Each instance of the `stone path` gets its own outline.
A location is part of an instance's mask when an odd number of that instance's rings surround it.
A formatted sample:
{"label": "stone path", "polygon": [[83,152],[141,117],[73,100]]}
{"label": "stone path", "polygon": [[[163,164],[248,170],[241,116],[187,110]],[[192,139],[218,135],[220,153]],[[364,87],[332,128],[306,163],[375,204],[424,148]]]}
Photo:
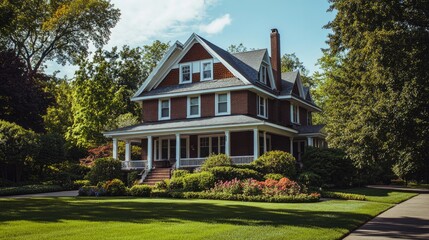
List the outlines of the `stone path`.
{"label": "stone path", "polygon": [[57,192],[41,193],[33,194],[17,195],[0,197],[1,198],[21,198],[40,197],[74,197],[78,195],[78,191],[76,190],[72,190],[74,191],[63,191]]}

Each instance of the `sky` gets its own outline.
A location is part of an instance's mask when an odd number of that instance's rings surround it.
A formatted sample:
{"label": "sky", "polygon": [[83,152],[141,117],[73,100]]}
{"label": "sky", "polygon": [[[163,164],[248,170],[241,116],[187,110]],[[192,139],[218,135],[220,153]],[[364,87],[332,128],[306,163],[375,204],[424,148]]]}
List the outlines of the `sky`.
{"label": "sky", "polygon": [[[254,49],[270,48],[270,33],[272,28],[277,28],[281,37],[281,54],[294,53],[311,73],[318,70],[317,61],[322,55],[321,48],[328,48],[325,42],[330,31],[322,27],[334,18],[335,14],[327,11],[329,4],[327,0],[179,0],[110,0],[121,12],[121,18],[116,26],[112,29],[112,33],[105,49],[110,49],[114,46],[128,45],[134,47],[148,45],[157,40],[173,43],[177,40],[184,43],[194,32],[215,44],[225,49],[232,44],[237,45],[241,43],[249,49]],[[48,62],[46,72],[50,73],[59,71],[58,77],[73,77],[76,67],[68,65],[60,66],[53,62]]]}

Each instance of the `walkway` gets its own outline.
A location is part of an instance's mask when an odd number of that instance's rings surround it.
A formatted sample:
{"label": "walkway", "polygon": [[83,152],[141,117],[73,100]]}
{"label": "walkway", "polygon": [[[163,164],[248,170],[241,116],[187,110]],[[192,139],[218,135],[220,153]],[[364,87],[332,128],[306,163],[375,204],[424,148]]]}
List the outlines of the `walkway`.
{"label": "walkway", "polygon": [[4,196],[0,197],[1,198],[22,198],[41,197],[74,197],[78,195],[78,191],[76,190],[72,190],[74,191],[66,191],[54,192],[44,193],[30,194],[20,195]]}
{"label": "walkway", "polygon": [[346,237],[345,240],[352,240],[373,239],[377,240],[386,239],[429,239],[429,194],[421,194],[397,205],[376,217],[359,228]]}

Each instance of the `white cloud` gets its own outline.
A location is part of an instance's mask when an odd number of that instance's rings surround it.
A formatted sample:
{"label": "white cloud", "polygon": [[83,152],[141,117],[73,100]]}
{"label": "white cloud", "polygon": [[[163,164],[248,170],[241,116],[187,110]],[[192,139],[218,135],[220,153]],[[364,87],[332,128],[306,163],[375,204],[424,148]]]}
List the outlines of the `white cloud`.
{"label": "white cloud", "polygon": [[215,34],[221,32],[226,26],[231,24],[231,18],[229,14],[225,14],[225,15],[214,20],[208,24],[204,25],[200,25],[200,31],[210,34]]}

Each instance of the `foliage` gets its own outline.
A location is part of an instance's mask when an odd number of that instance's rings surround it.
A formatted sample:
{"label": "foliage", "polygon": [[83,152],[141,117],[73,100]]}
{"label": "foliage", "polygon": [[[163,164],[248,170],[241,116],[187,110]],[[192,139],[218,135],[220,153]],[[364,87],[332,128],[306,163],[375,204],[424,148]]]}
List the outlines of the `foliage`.
{"label": "foliage", "polygon": [[312,87],[314,84],[312,78],[307,75],[309,75],[309,71],[305,68],[304,64],[299,59],[294,52],[290,54],[286,53],[281,58],[281,71],[284,72],[299,71],[301,76],[301,79],[304,86],[308,87]]}
{"label": "foliage", "polygon": [[323,184],[330,184],[338,186],[351,186],[353,178],[355,173],[355,169],[350,159],[348,159],[343,151],[336,149],[328,148],[322,149],[318,148],[308,147],[302,157],[303,167],[303,171],[311,172],[320,176]]}
{"label": "foliage", "polygon": [[136,184],[139,178],[139,173],[141,172],[137,171],[131,171],[127,173],[127,184],[128,186],[132,186]]}
{"label": "foliage", "polygon": [[90,181],[88,180],[77,180],[73,181],[73,188],[75,189],[79,189],[84,186],[88,186],[90,185]]}
{"label": "foliage", "polygon": [[100,182],[104,182],[113,179],[122,177],[121,165],[121,161],[113,159],[114,158],[100,158],[95,160],[95,164],[94,165],[86,176],[85,179],[90,180],[91,184],[96,184]]}
{"label": "foliage", "polygon": [[0,196],[16,195],[29,194],[39,193],[60,191],[64,190],[61,186],[55,185],[24,185],[26,186],[10,187],[0,188]]}
{"label": "foliage", "polygon": [[147,185],[133,185],[135,186],[131,187],[130,192],[131,196],[140,197],[150,197],[152,189],[152,187]]}
{"label": "foliage", "polygon": [[0,24],[0,44],[7,48],[14,49],[17,55],[24,59],[26,63],[27,72],[32,75],[38,71],[47,60],[57,60],[57,62],[64,64],[68,62],[74,63],[74,58],[76,54],[87,53],[90,42],[97,47],[100,47],[109,41],[110,29],[114,27],[119,19],[120,13],[118,9],[113,8],[113,4],[105,0],[76,0],[46,1],[25,0],[21,1],[3,1],[2,8],[7,9],[10,14],[11,19],[4,24]]}
{"label": "foliage", "polygon": [[52,101],[52,97],[50,93],[44,90],[48,77],[40,73],[36,74],[31,78],[26,75],[25,63],[11,51],[2,51],[0,47],[0,119],[15,123],[27,129],[31,129],[37,132],[43,132],[43,120],[41,116],[45,114],[47,108]]}
{"label": "foliage", "polygon": [[124,183],[119,179],[116,178],[111,180],[106,181],[103,187],[105,190],[106,191],[106,195],[113,196],[121,196],[126,195],[126,187]]}
{"label": "foliage", "polygon": [[259,195],[251,196],[253,195],[235,194],[224,193],[210,192],[183,192],[183,198],[190,199],[202,199],[225,200],[240,201],[263,202],[288,203],[299,203],[314,202],[318,202],[320,198],[320,195],[316,193],[309,194],[287,195],[269,196]]}
{"label": "foliage", "polygon": [[33,164],[39,166],[39,177],[42,177],[46,172],[46,168],[50,165],[61,162],[65,161],[65,142],[63,138],[60,134],[54,133],[46,133],[48,134],[43,134],[39,136],[39,142],[38,153],[35,155]]}
{"label": "foliage", "polygon": [[361,178],[381,179],[390,173],[392,166],[397,163],[397,170],[404,167],[404,172],[415,168],[413,178],[429,181],[429,167],[428,156],[429,142],[427,137],[429,133],[429,101],[428,73],[429,65],[429,45],[429,35],[427,31],[429,24],[427,13],[429,9],[427,2],[422,0],[412,1],[349,1],[331,0],[331,10],[336,12],[336,18],[326,26],[333,31],[329,36],[329,55],[341,60],[339,65],[330,65],[331,69],[322,69],[327,73],[325,110],[327,123],[326,129],[330,146],[344,149],[357,168]]}
{"label": "foliage", "polygon": [[170,193],[168,191],[164,190],[155,189],[151,191],[150,196],[152,198],[167,198],[171,197]]}
{"label": "foliage", "polygon": [[201,167],[202,170],[207,170],[213,167],[220,166],[231,166],[233,163],[231,158],[225,154],[211,154],[204,162],[202,166]]}
{"label": "foliage", "polygon": [[185,176],[189,174],[190,172],[188,170],[176,169],[175,169],[172,174],[172,178],[184,177]]}
{"label": "foliage", "polygon": [[167,190],[170,183],[170,180],[169,179],[165,179],[160,181],[156,183],[155,182],[154,189],[161,190]]}
{"label": "foliage", "polygon": [[277,180],[277,181],[284,177],[283,175],[274,173],[272,173],[264,175],[264,179],[266,180],[270,179],[273,180]]}
{"label": "foliage", "polygon": [[83,186],[79,188],[78,192],[78,196],[102,196],[106,195],[106,192],[104,188],[103,187],[93,186]]}
{"label": "foliage", "polygon": [[321,195],[323,198],[329,198],[347,200],[359,200],[363,201],[366,200],[366,196],[364,195],[358,194],[344,193],[340,192],[323,191],[322,190]]}
{"label": "foliage", "polygon": [[233,44],[232,43],[229,47],[228,45],[227,51],[230,53],[236,53],[245,52],[247,51],[247,47],[244,46],[243,43],[241,43],[237,45]]}
{"label": "foliage", "polygon": [[312,172],[306,171],[308,172],[304,172],[299,175],[298,180],[301,184],[303,184],[308,187],[321,187],[323,182],[321,177],[319,175]]}
{"label": "foliage", "polygon": [[[36,134],[32,130],[27,130],[16,124],[1,120],[0,121],[0,164],[4,164],[11,165],[15,167],[15,180],[20,181],[21,177],[22,169],[26,160],[32,157],[37,154],[38,144],[38,139]],[[2,167],[2,177],[8,179],[6,169]]]}
{"label": "foliage", "polygon": [[198,191],[207,190],[214,186],[215,180],[215,178],[213,174],[209,172],[201,172],[197,173],[189,174],[183,177],[183,190],[188,191]]}
{"label": "foliage", "polygon": [[242,180],[250,178],[259,179],[261,178],[261,174],[254,170],[245,168],[238,168],[234,166],[220,166],[216,167],[213,167],[208,170],[210,172],[214,175],[217,181],[221,180],[225,181],[226,180],[231,180],[235,178]]}
{"label": "foliage", "polygon": [[183,177],[175,177],[177,178],[172,178],[168,183],[168,190],[180,190],[184,188],[184,182]]}
{"label": "foliage", "polygon": [[258,171],[264,174],[275,173],[282,174],[282,175],[290,178],[294,178],[296,174],[296,161],[294,157],[289,153],[281,151],[270,151],[265,153],[256,160],[251,163]]}

